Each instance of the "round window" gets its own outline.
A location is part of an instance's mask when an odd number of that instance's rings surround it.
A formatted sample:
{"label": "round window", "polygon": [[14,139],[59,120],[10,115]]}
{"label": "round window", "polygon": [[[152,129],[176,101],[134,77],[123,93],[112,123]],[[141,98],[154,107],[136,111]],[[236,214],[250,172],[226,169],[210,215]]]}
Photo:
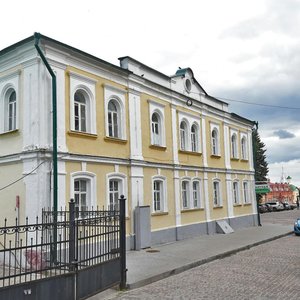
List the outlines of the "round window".
{"label": "round window", "polygon": [[192,86],[191,81],[190,79],[186,79],[185,82],[185,88],[187,92],[190,92],[191,90],[191,84]]}

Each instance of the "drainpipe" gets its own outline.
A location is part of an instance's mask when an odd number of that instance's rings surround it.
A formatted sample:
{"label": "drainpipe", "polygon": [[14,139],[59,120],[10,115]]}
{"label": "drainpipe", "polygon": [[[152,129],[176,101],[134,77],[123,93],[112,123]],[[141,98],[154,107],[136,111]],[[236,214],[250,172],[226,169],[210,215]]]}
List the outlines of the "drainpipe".
{"label": "drainpipe", "polygon": [[53,209],[56,217],[58,198],[58,185],[57,164],[58,166],[57,159],[57,89],[56,76],[49,64],[46,58],[41,50],[39,46],[39,41],[41,37],[40,33],[34,33],[35,43],[35,47],[41,58],[52,78],[52,108],[53,112],[52,117],[53,145]]}

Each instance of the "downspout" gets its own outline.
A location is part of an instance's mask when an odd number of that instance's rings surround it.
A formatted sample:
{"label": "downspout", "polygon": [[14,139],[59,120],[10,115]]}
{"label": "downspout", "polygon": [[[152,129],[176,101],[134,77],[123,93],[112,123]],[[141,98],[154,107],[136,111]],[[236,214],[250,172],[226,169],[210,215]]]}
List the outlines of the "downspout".
{"label": "downspout", "polygon": [[57,164],[58,166],[57,159],[57,87],[56,76],[49,64],[46,58],[41,50],[39,46],[39,41],[41,37],[40,33],[34,33],[35,43],[34,45],[41,58],[52,78],[52,111],[53,109],[52,116],[52,124],[53,146],[53,209],[55,213],[55,217],[58,207],[58,183]]}

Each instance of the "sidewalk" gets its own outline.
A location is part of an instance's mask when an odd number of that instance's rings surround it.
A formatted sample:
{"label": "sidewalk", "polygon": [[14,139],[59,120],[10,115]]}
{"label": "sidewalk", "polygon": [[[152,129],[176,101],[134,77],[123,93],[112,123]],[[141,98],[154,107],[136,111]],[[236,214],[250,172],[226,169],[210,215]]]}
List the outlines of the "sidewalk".
{"label": "sidewalk", "polygon": [[[242,229],[230,234],[221,234],[207,235],[185,240],[178,241],[173,243],[156,246],[152,248],[139,251],[127,251],[127,266],[128,270],[127,279],[128,289],[137,288],[156,281],[181,272],[208,262],[228,256],[257,245],[273,240],[292,233],[292,226],[276,224],[265,224],[261,227],[253,227]],[[114,296],[118,291],[111,289],[89,298],[91,300],[104,299],[108,299]]]}

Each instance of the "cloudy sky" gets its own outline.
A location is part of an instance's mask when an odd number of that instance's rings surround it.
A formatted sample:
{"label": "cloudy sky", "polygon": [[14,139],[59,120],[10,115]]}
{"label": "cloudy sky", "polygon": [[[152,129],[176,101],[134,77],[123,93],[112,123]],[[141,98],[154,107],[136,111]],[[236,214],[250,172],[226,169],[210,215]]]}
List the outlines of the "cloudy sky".
{"label": "cloudy sky", "polygon": [[99,57],[118,66],[118,57],[128,55],[168,75],[174,74],[178,67],[190,67],[198,81],[210,95],[224,99],[230,104],[230,110],[252,120],[258,121],[261,138],[266,145],[271,181],[280,181],[282,170],[286,176],[291,175],[293,184],[300,185],[300,90],[299,86],[300,76],[300,0],[181,0],[111,0],[107,1],[95,0],[77,0],[54,0],[46,2],[34,0],[11,0],[1,2],[0,33],[0,50],[31,35],[36,31]]}

